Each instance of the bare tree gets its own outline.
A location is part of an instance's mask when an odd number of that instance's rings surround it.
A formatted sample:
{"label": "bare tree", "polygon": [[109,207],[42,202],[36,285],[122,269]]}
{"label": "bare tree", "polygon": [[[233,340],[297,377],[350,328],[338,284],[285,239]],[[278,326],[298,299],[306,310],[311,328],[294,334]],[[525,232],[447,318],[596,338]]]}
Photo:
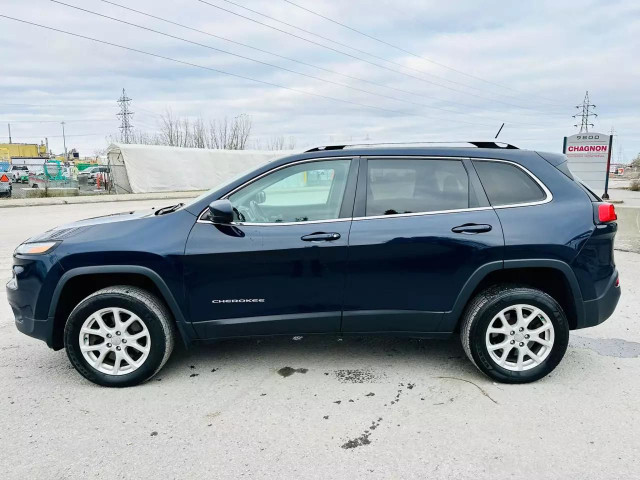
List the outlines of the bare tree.
{"label": "bare tree", "polygon": [[[231,119],[227,118],[220,120],[212,120],[206,123],[202,117],[192,120],[175,116],[171,110],[167,110],[161,117],[159,127],[159,132],[152,134],[132,130],[130,137],[130,143],[200,148],[242,150],[246,148],[251,133],[252,125],[251,118],[245,114],[240,115]],[[112,142],[122,142],[122,138],[118,136],[107,139]]]}
{"label": "bare tree", "polygon": [[276,136],[270,138],[267,147],[268,150],[283,150],[285,142],[285,140],[284,136]]}
{"label": "bare tree", "polygon": [[245,150],[252,128],[252,123],[251,118],[247,115],[243,114],[231,119],[225,118],[218,121],[211,121],[209,127],[210,148],[237,150]]}
{"label": "bare tree", "polygon": [[279,150],[291,150],[295,149],[296,145],[296,141],[295,137],[291,136],[286,139],[284,136],[273,136],[265,140],[261,139],[256,139],[253,143],[253,148],[260,150],[270,150],[274,151]]}

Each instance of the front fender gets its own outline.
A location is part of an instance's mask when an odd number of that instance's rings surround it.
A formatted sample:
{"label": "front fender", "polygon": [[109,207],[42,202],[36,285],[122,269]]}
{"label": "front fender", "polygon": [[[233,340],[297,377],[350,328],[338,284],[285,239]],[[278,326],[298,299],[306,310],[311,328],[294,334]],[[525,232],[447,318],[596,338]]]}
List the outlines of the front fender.
{"label": "front fender", "polygon": [[49,307],[48,318],[54,320],[59,301],[65,285],[68,281],[75,277],[85,275],[108,274],[135,274],[144,276],[153,282],[158,289],[168,306],[176,321],[177,327],[186,345],[197,337],[191,325],[187,320],[181,307],[173,293],[159,274],[155,271],[147,267],[136,265],[102,265],[98,266],[91,266],[77,267],[65,272],[61,277],[52,295]]}

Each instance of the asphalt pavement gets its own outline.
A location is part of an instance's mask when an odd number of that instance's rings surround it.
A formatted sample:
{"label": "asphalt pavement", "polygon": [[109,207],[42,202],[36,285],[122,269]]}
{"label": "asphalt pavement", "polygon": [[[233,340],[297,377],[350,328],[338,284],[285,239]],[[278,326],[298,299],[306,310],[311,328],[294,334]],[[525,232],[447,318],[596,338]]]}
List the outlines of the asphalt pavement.
{"label": "asphalt pavement", "polygon": [[[617,311],[606,323],[594,328],[572,332],[569,351],[555,372],[534,384],[515,386],[496,384],[480,374],[466,358],[456,338],[446,341],[423,341],[411,339],[314,337],[227,341],[188,350],[180,346],[156,378],[140,387],[108,390],[89,383],[73,370],[64,351],[53,352],[43,343],[17,333],[3,287],[0,298],[0,477],[8,479],[105,478],[177,478],[444,479],[527,478],[558,479],[637,479],[640,466],[640,254],[616,250],[623,294]],[[8,208],[0,210],[0,279],[5,283],[10,278],[11,252],[20,241],[54,226],[82,218],[168,203],[148,201]]]}

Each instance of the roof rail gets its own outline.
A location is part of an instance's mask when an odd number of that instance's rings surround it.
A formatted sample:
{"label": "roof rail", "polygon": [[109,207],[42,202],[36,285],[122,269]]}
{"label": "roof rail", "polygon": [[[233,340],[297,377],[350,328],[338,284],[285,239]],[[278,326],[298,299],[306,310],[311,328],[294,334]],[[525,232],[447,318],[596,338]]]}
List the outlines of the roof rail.
{"label": "roof rail", "polygon": [[370,147],[375,147],[389,145],[393,146],[414,145],[442,146],[451,147],[468,147],[472,146],[477,148],[494,149],[518,149],[518,147],[508,143],[503,142],[485,141],[463,141],[459,142],[392,142],[372,143],[350,144],[332,145],[320,146],[309,149],[304,153],[313,152],[335,150],[342,150],[350,148],[359,147],[365,148]]}

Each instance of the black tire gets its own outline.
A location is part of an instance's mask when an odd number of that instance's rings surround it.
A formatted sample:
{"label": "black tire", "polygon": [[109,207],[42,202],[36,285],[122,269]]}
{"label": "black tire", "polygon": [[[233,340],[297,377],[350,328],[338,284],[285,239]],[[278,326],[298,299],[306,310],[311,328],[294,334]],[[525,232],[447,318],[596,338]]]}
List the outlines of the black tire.
{"label": "black tire", "polygon": [[[470,360],[485,374],[498,382],[515,384],[533,382],[547,375],[557,367],[566,352],[569,338],[569,325],[563,310],[556,300],[549,295],[540,290],[524,286],[512,285],[498,285],[490,288],[478,294],[468,305],[463,315],[460,333],[463,347]],[[503,367],[491,358],[487,345],[486,339],[487,329],[496,315],[506,308],[518,304],[524,304],[539,308],[545,313],[553,326],[554,332],[554,341],[548,356],[538,365],[528,370],[514,371]]]}
{"label": "black tire", "polygon": [[[72,364],[80,374],[90,381],[99,385],[111,387],[127,387],[137,385],[148,380],[156,374],[167,361],[172,351],[175,340],[175,327],[171,315],[163,303],[156,296],[141,288],[130,286],[113,286],[97,291],[80,302],[71,313],[65,325],[64,339],[66,352]],[[150,346],[147,358],[137,369],[123,375],[114,375],[102,372],[93,367],[85,358],[80,349],[80,331],[85,320],[99,310],[113,307],[127,310],[135,314],[143,321],[149,332]]]}

